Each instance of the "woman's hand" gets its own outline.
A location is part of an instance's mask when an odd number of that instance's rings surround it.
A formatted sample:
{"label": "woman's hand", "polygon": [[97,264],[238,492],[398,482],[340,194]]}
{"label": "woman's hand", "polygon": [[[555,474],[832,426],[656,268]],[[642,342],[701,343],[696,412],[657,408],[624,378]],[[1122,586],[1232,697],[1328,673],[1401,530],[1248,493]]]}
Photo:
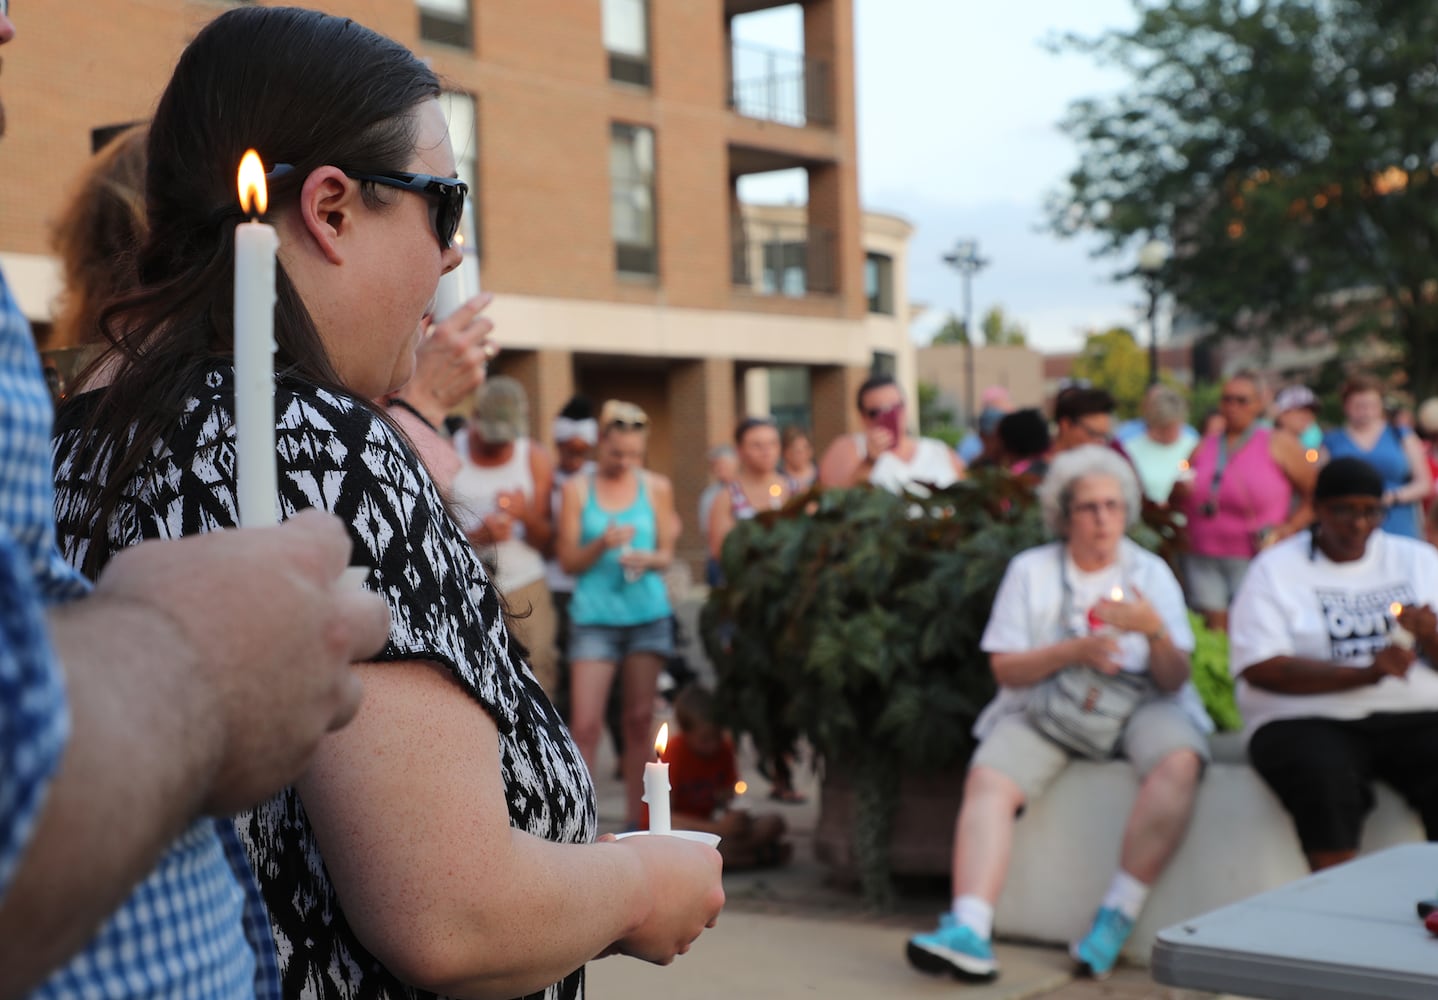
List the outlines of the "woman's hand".
{"label": "woman's hand", "polygon": [[1374,656],[1372,664],[1367,668],[1373,683],[1378,683],[1388,677],[1405,678],[1410,668],[1416,659],[1416,653],[1412,650],[1390,645],[1379,650]]}
{"label": "woman's hand", "polygon": [[622,525],[612,522],[607,527],[601,538],[604,549],[608,550],[622,547],[631,542],[635,534],[635,528],[631,525]]}
{"label": "woman's hand", "polygon": [[635,929],[613,944],[611,950],[660,965],[668,965],[677,955],[684,954],[706,928],[714,926],[724,902],[722,879],[722,861],[717,850],[695,842],[667,836],[629,837],[615,845],[618,849],[631,850],[638,856],[648,888],[651,910]]}
{"label": "woman's hand", "polygon": [[1131,587],[1132,599],[1117,601],[1102,598],[1094,607],[1093,614],[1095,618],[1122,631],[1151,636],[1161,633],[1165,627],[1162,618],[1154,607],[1136,587]]}
{"label": "woman's hand", "polygon": [[1118,658],[1119,648],[1113,637],[1102,635],[1088,635],[1065,640],[1068,645],[1065,655],[1065,666],[1074,663],[1087,665],[1105,674],[1115,675],[1122,669]]}
{"label": "woman's hand", "polygon": [[1438,614],[1427,604],[1406,606],[1398,616],[1398,624],[1413,634],[1416,639],[1425,646],[1430,643],[1438,642]]}

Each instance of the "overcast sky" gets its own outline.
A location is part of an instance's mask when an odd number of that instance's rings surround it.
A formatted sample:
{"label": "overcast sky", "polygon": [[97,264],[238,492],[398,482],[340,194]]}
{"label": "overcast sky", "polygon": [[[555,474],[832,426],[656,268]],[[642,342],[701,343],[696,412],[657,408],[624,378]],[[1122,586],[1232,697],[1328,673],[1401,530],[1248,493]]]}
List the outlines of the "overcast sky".
{"label": "overcast sky", "polygon": [[[960,277],[940,260],[959,238],[974,237],[991,265],[973,279],[974,319],[996,304],[1028,329],[1031,344],[1046,350],[1078,349],[1085,331],[1120,324],[1138,328],[1144,296],[1135,282],[1115,283],[1109,277],[1124,261],[1091,259],[1088,245],[1043,233],[1045,200],[1077,162],[1077,147],[1056,127],[1071,100],[1115,91],[1125,79],[1079,55],[1054,55],[1040,44],[1045,38],[1072,30],[1086,35],[1135,22],[1131,0],[1028,0],[1021,4],[982,4],[968,0],[855,0],[861,198],[866,208],[900,214],[915,225],[910,262],[910,298],[930,309],[915,325],[916,340],[926,340],[949,312],[961,311]],[[794,48],[803,44],[795,7],[740,18],[736,24],[738,37]],[[785,188],[756,186],[744,195],[779,194]]]}

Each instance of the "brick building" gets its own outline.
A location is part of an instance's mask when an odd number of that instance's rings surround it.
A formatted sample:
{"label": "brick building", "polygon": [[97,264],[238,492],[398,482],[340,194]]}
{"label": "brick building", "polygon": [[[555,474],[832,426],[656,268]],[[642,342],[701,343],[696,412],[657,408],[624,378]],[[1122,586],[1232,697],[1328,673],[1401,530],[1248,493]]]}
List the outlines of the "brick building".
{"label": "brick building", "polygon": [[[820,447],[854,421],[853,391],[873,366],[889,368],[914,389],[905,284],[907,222],[861,213],[857,194],[852,0],[810,0],[790,5],[802,19],[802,44],[790,52],[757,52],[733,41],[734,19],[784,4],[752,0],[312,0],[310,5],[349,16],[405,43],[430,61],[453,92],[446,100],[461,173],[473,188],[484,287],[498,295],[491,312],[505,349],[495,366],[528,386],[539,438],[570,394],[633,399],[655,417],[649,465],[674,477],[679,508],[689,524],[680,548],[692,557],[702,548],[691,513],[706,476],[705,449],[729,438],[737,416],[770,410],[810,426]],[[90,150],[91,128],[146,118],[186,38],[230,4],[216,0],[57,0],[28,7],[4,64],[9,131],[0,147],[0,262],[32,322],[46,324],[58,286],[48,229]],[[807,204],[764,208],[739,203],[741,177],[797,169],[807,177]]]}

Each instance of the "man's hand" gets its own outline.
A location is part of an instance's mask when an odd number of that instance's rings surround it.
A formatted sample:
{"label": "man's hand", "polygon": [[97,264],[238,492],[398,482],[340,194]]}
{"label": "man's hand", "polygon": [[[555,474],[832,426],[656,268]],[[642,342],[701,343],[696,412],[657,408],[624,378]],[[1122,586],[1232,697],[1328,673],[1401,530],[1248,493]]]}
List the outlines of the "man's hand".
{"label": "man's hand", "polygon": [[180,540],[147,543],[117,553],[98,582],[95,596],[146,607],[171,621],[182,647],[163,654],[189,658],[207,716],[193,720],[198,731],[212,727],[217,734],[216,765],[203,808],[214,814],[230,814],[262,800],[299,777],[323,735],[346,724],[358,708],[362,690],[350,664],[379,652],[388,636],[388,611],[380,596],[338,582],[350,556],[351,542],[340,521],[319,511],[306,511],[275,528],[228,530]]}

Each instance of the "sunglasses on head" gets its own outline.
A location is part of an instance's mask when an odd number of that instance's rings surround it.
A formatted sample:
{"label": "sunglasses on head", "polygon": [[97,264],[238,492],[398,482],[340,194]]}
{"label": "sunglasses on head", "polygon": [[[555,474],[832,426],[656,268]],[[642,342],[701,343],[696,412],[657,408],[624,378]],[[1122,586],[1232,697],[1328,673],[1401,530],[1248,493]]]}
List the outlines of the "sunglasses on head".
{"label": "sunglasses on head", "polygon": [[[406,172],[366,173],[344,170],[345,175],[351,179],[385,186],[420,194],[431,200],[435,208],[432,220],[435,232],[442,249],[447,249],[452,245],[460,224],[468,191],[468,185],[456,178]],[[270,181],[283,177],[294,169],[291,164],[281,163],[275,165],[266,176]],[[1,4],[9,0],[0,0]]]}

